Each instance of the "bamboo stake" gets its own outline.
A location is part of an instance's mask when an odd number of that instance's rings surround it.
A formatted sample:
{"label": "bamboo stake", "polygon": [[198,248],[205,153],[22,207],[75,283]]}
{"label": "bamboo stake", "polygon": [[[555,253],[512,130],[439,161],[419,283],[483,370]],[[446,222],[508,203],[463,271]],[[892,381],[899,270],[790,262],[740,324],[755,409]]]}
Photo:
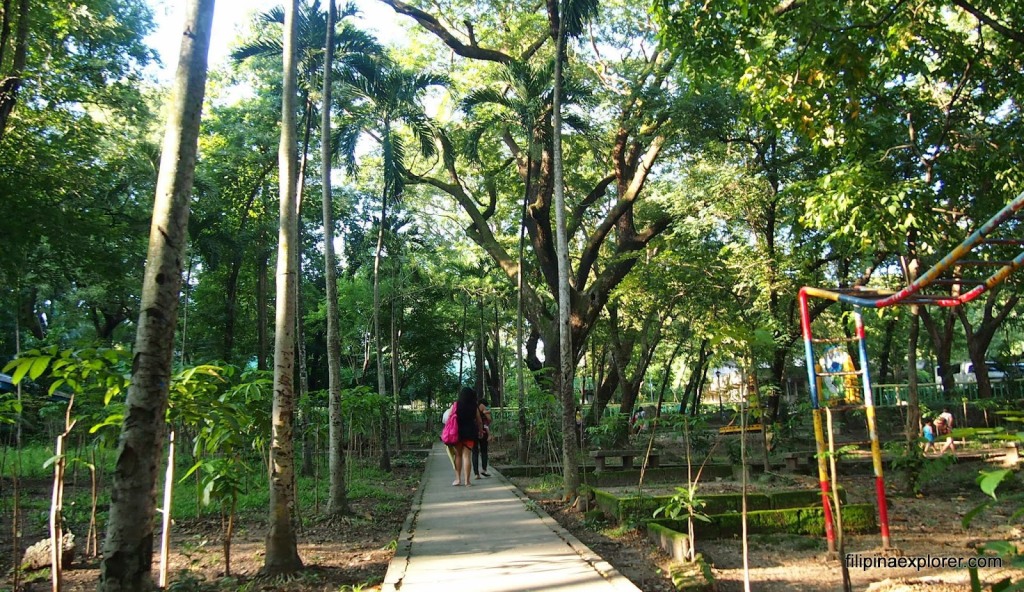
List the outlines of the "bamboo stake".
{"label": "bamboo stake", "polygon": [[320,469],[321,459],[320,459],[319,436],[319,430],[315,430],[314,435],[314,452],[316,461],[314,468],[314,514],[319,516],[319,495]]}
{"label": "bamboo stake", "polygon": [[230,552],[234,526],[234,521],[237,505],[237,495],[232,495],[232,503],[228,520],[225,540],[224,544],[225,566],[225,576],[229,577],[231,574],[230,568],[231,564],[231,556]]}
{"label": "bamboo stake", "polygon": [[51,540],[51,579],[53,592],[60,592],[62,576],[61,562],[62,548],[62,534],[60,510],[61,505],[62,461],[61,457],[64,453],[64,433],[56,437],[55,456],[59,458],[54,464],[54,478],[49,519],[49,525]]}
{"label": "bamboo stake", "polygon": [[167,588],[167,583],[169,560],[169,549],[174,472],[175,450],[175,433],[172,429],[169,434],[169,444],[167,466],[165,476],[161,541],[161,560],[159,578],[160,588]]}
{"label": "bamboo stake", "polygon": [[741,480],[742,502],[742,541],[743,563],[744,592],[750,592],[749,557],[747,525],[747,464],[746,451],[747,429],[747,396],[741,397]]}
{"label": "bamboo stake", "polygon": [[14,564],[13,569],[13,589],[17,591],[20,587],[21,572],[20,549],[20,534],[19,530],[20,508],[20,500],[19,481],[17,471],[17,467],[12,463],[11,468],[13,492],[12,542],[13,560]]}
{"label": "bamboo stake", "polygon": [[98,487],[96,469],[96,452],[94,446],[90,451],[91,493],[91,502],[90,521],[86,543],[86,553],[89,554],[91,548],[91,556],[95,558],[98,554],[98,528],[97,519]]}
{"label": "bamboo stake", "polygon": [[848,567],[845,560],[844,539],[842,520],[842,513],[840,507],[838,476],[834,443],[832,413],[830,408],[825,406],[830,466],[832,485],[833,504],[835,508],[836,539],[837,551],[840,561],[844,592],[852,592],[852,585]]}

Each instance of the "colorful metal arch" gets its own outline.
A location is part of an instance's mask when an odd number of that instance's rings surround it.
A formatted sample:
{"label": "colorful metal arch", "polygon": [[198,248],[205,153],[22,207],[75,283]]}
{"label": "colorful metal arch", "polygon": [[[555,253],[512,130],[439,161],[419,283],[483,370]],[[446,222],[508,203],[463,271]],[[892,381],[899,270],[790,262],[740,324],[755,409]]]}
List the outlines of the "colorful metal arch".
{"label": "colorful metal arch", "polygon": [[[825,457],[825,445],[818,377],[829,374],[818,372],[815,366],[814,344],[857,340],[859,345],[860,376],[863,388],[863,405],[856,407],[865,409],[871,445],[883,549],[891,550],[891,543],[880,448],[877,434],[863,319],[860,309],[907,305],[952,307],[968,303],[1001,283],[1024,266],[1024,238],[1016,237],[991,238],[1007,221],[1020,221],[1020,226],[1010,230],[1024,237],[1024,219],[1018,213],[1024,206],[1024,191],[913,282],[897,292],[865,288],[831,290],[812,287],[802,287],[798,295],[817,450],[818,468],[829,550],[835,552],[833,520],[829,499],[830,486]],[[854,306],[856,337],[849,339],[813,339],[809,310],[809,298],[821,298]],[[1020,253],[1008,260],[964,259],[969,253],[988,245],[1019,247]],[[922,290],[932,285],[975,285],[970,290],[956,295],[926,294]],[[996,271],[984,278],[963,278],[962,270],[970,267],[998,267]],[[944,274],[956,269],[960,270],[958,277],[943,279]]]}

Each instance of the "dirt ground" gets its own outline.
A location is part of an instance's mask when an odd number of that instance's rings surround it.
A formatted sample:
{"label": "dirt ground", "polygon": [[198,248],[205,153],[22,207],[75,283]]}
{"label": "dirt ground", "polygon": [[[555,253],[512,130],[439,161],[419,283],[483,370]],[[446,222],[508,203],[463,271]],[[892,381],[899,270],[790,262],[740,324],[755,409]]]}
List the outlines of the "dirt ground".
{"label": "dirt ground", "polygon": [[[410,467],[395,467],[391,479],[376,485],[401,496],[401,500],[382,504],[372,498],[350,500],[352,516],[331,520],[316,517],[312,508],[303,509],[304,524],[297,537],[299,554],[306,568],[293,576],[270,578],[256,575],[264,563],[267,512],[244,513],[239,516],[231,547],[231,576],[225,576],[220,519],[212,516],[202,519],[189,518],[176,520],[172,532],[169,589],[183,591],[241,591],[330,592],[377,589],[383,580],[405,517],[409,512],[414,492],[423,471],[421,465]],[[84,530],[75,529],[80,557],[64,573],[64,591],[69,592],[96,590],[99,574],[98,559],[80,556],[84,546]],[[0,582],[0,590],[12,590],[10,518],[5,512],[0,542],[0,565],[4,566]],[[51,589],[49,568],[26,574],[19,592],[38,592]],[[26,495],[49,495],[49,483],[39,483],[27,491]],[[45,532],[25,532],[25,545],[44,538]],[[159,555],[154,554],[154,575],[159,568]]]}
{"label": "dirt ground", "polygon": [[[962,516],[986,499],[973,481],[982,464],[954,465],[947,474],[936,476],[926,483],[923,498],[903,492],[896,478],[888,497],[892,542],[906,558],[933,556],[970,558],[977,555],[976,546],[988,540],[1022,541],[1024,533],[1020,520],[1011,524],[1008,520],[1017,507],[1001,506],[978,516],[965,531],[961,526]],[[674,589],[668,575],[672,561],[635,529],[593,524],[583,520],[581,514],[560,501],[549,500],[555,493],[541,488],[542,480],[515,480],[559,522],[646,592],[666,592]],[[825,540],[797,535],[752,535],[749,539],[749,570],[752,589],[766,592],[843,590],[840,561],[827,559]],[[849,572],[854,589],[876,592],[941,592],[970,590],[967,569],[933,568],[879,568],[867,570],[852,566]],[[696,548],[712,566],[718,589],[724,592],[743,590],[743,557],[741,540],[696,540]],[[875,503],[873,477],[852,477],[843,479],[851,503]],[[880,534],[847,537],[845,552],[871,556],[882,553]],[[987,585],[1009,577],[1016,581],[1024,578],[1024,571],[1008,569],[981,569],[981,581]],[[710,483],[702,493],[735,491],[735,483]],[[672,493],[668,485],[645,487],[645,494]],[[804,478],[785,476],[786,488],[792,488],[788,480],[800,481]]]}
{"label": "dirt ground", "polygon": [[[391,478],[377,485],[401,495],[402,501],[384,505],[371,498],[352,500],[353,516],[333,521],[315,518],[311,507],[302,512],[305,524],[298,536],[300,555],[307,569],[289,578],[267,578],[256,575],[264,562],[266,515],[262,513],[241,514],[232,547],[232,576],[225,577],[219,518],[183,519],[175,522],[171,563],[172,591],[226,590],[308,592],[316,591],[347,592],[377,589],[385,574],[422,467],[396,467]],[[966,531],[959,525],[964,514],[986,499],[973,480],[983,465],[963,463],[929,479],[924,485],[924,497],[907,494],[897,479],[890,479],[889,503],[893,543],[908,557],[939,556],[973,557],[977,544],[990,540],[1022,541],[1024,534],[1020,520],[1011,525],[1008,520],[1017,507],[1000,507],[979,516]],[[672,561],[635,529],[584,522],[581,513],[558,500],[547,479],[516,479],[517,484],[542,503],[544,510],[646,592],[671,592],[674,588],[668,576]],[[827,559],[825,541],[819,538],[784,535],[752,535],[749,540],[750,576],[753,590],[778,591],[842,590],[840,563]],[[967,570],[939,569],[875,569],[869,571],[850,569],[854,589],[876,592],[940,592],[969,589]],[[719,591],[743,590],[742,543],[737,540],[696,540],[697,550],[712,564]],[[65,573],[65,591],[94,590],[98,579],[98,562],[87,558],[76,561]],[[852,477],[843,479],[851,503],[874,503],[874,483],[872,477]],[[873,555],[881,550],[878,534],[848,537],[846,552]],[[809,477],[783,476],[769,484],[754,484],[754,490],[814,486]],[[11,566],[10,523],[5,512],[5,525],[0,530],[0,565]],[[1023,572],[1006,569],[985,569],[980,573],[984,582],[993,583],[1005,577],[1024,578]],[[40,570],[19,591],[50,590],[48,571]],[[736,483],[709,481],[702,493],[736,491]],[[651,484],[644,489],[647,494],[671,493],[673,484]],[[0,590],[11,590],[11,572],[5,567],[0,579]],[[33,496],[49,496],[49,483],[38,483]],[[40,528],[25,534],[28,543],[45,535]]]}

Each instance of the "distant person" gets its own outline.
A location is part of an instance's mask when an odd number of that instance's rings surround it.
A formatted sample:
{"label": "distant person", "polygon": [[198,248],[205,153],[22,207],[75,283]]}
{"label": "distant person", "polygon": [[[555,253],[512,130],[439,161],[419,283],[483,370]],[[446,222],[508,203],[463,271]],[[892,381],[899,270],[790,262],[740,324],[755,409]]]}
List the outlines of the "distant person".
{"label": "distant person", "polygon": [[944,442],[939,452],[943,454],[949,449],[952,448],[955,453],[956,449],[951,436],[951,429],[944,418],[941,415],[934,420],[935,431],[937,439],[944,439]]}
{"label": "distant person", "polygon": [[469,387],[463,387],[456,403],[456,414],[459,431],[459,442],[454,445],[456,476],[453,486],[463,485],[471,487],[470,470],[472,459],[472,451],[478,441],[483,435],[483,422],[478,407],[478,402],[475,391]]}
{"label": "distant person", "polygon": [[635,412],[632,418],[630,423],[632,429],[634,433],[638,433],[644,429],[645,425],[644,426],[646,416],[645,411],[641,408]]}
{"label": "distant person", "polygon": [[942,413],[938,416],[943,419],[947,427],[951,430],[954,422],[954,418],[948,407],[944,407]]}
{"label": "distant person", "polygon": [[925,440],[923,448],[923,453],[925,454],[934,449],[936,436],[935,427],[932,420],[928,419],[923,426],[923,436]]}
{"label": "distant person", "polygon": [[[491,477],[487,472],[488,462],[488,442],[491,437],[490,430],[492,419],[491,411],[488,406],[488,399],[481,399],[478,403],[478,408],[483,424],[483,435],[478,440],[472,451],[472,465],[474,474],[476,479],[483,477]],[[480,469],[482,464],[482,472]]]}
{"label": "distant person", "polygon": [[[951,449],[955,454],[956,448],[952,437],[953,415],[947,406],[939,416],[936,422],[936,430],[939,436],[943,436],[945,440],[939,453],[945,454],[946,451]],[[942,428],[939,427],[939,421],[942,421]]]}

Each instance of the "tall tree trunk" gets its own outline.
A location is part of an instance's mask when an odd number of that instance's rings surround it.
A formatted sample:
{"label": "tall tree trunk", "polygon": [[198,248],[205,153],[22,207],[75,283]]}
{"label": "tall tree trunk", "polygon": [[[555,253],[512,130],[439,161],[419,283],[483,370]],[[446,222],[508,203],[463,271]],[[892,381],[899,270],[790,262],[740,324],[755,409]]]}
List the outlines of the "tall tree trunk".
{"label": "tall tree trunk", "polygon": [[180,364],[185,365],[189,359],[188,352],[188,317],[193,268],[193,260],[190,256],[186,275],[183,300],[184,308],[182,322],[181,347],[180,356]]}
{"label": "tall tree trunk", "polygon": [[295,334],[297,353],[299,395],[297,400],[301,401],[307,394],[309,390],[304,324],[304,315],[302,293],[302,258],[298,254],[301,250],[303,240],[301,220],[306,169],[308,161],[308,151],[312,127],[312,102],[307,93],[303,92],[303,102],[305,106],[303,143],[297,175],[295,199],[296,223],[296,230],[295,247],[296,251],[295,274],[296,330]]}
{"label": "tall tree trunk", "polygon": [[[376,358],[378,393],[382,400],[386,400],[387,392],[380,332],[380,268],[386,220],[386,211],[388,192],[388,184],[386,180],[382,195],[381,216],[379,224],[379,229],[374,261],[373,295],[374,301],[373,309],[374,339]],[[381,469],[390,471],[390,455],[388,449],[388,428],[389,420],[386,406],[381,412],[380,422],[381,432],[381,455],[379,464]],[[385,128],[385,138],[390,138],[390,130]]]}
{"label": "tall tree trunk", "polygon": [[703,338],[700,344],[696,364],[692,370],[680,402],[679,413],[681,415],[687,411],[688,404],[692,401],[692,405],[690,408],[690,415],[695,416],[697,412],[698,396],[699,386],[705,378],[709,363],[710,352],[708,346],[710,342],[708,338]]}
{"label": "tall tree trunk", "polygon": [[[233,350],[237,317],[238,285],[240,273],[243,265],[245,250],[243,241],[236,239],[233,249],[230,267],[226,283],[226,311],[225,318],[223,359],[230,363],[233,359]],[[266,178],[273,170],[273,166],[269,164],[262,169],[259,177],[253,185],[248,195],[247,200],[242,210],[242,216],[234,236],[240,237],[247,226],[255,200],[260,194]]]}
{"label": "tall tree trunk", "polygon": [[295,368],[296,264],[298,252],[296,199],[297,163],[296,122],[297,36],[298,0],[285,3],[285,25],[284,29],[282,119],[279,156],[280,198],[280,221],[278,253],[275,332],[274,397],[272,412],[272,439],[270,451],[270,485],[269,530],[266,540],[265,564],[261,571],[267,575],[290,573],[302,568],[302,563],[297,551],[296,533],[293,522],[294,491],[294,427],[295,395],[294,376]]}
{"label": "tall tree trunk", "polygon": [[337,287],[337,267],[334,249],[334,233],[331,154],[332,138],[331,126],[332,78],[336,8],[335,0],[328,0],[322,99],[321,137],[322,197],[327,317],[327,334],[329,413],[329,460],[330,480],[328,507],[328,513],[335,515],[348,513],[345,467],[343,419],[341,407],[341,349]]}
{"label": "tall tree trunk", "polygon": [[878,378],[880,383],[886,383],[890,370],[890,361],[892,353],[892,347],[898,318],[894,316],[887,320],[883,342],[880,356]]}
{"label": "tall tree trunk", "polygon": [[480,313],[478,336],[476,347],[477,348],[476,363],[476,390],[478,398],[485,397],[488,386],[486,374],[487,346],[486,348],[486,334],[484,318],[484,302],[481,294],[478,298],[478,305]]}
{"label": "tall tree trunk", "polygon": [[562,120],[561,107],[563,87],[563,60],[565,52],[565,29],[563,20],[559,19],[557,33],[553,105],[553,169],[554,205],[556,212],[556,249],[558,264],[558,322],[559,332],[558,379],[556,383],[562,407],[563,486],[566,497],[574,495],[579,488],[580,480],[577,455],[577,441],[575,437],[575,413],[573,381],[575,357],[572,346],[572,327],[569,276],[570,276],[565,204],[562,150]]}
{"label": "tall tree trunk", "polygon": [[965,331],[969,356],[972,361],[977,382],[979,398],[992,398],[992,393],[987,361],[987,351],[996,331],[1019,301],[1019,296],[1011,296],[1001,306],[997,307],[997,297],[1000,291],[998,287],[987,292],[981,322],[976,325],[972,323],[963,307],[958,307],[956,312]]}
{"label": "tall tree trunk", "polygon": [[225,321],[223,339],[223,348],[221,356],[227,363],[233,362],[233,348],[235,336],[235,324],[237,313],[237,288],[242,262],[242,252],[240,246],[235,245],[236,252],[232,260],[226,283],[226,300]]}
{"label": "tall tree trunk", "polygon": [[503,368],[501,352],[501,336],[498,303],[498,299],[496,296],[493,301],[494,309],[494,335],[493,339],[494,347],[494,392],[491,404],[496,407],[504,407],[504,391]]}
{"label": "tall tree trunk", "polygon": [[38,288],[33,286],[27,289],[27,296],[20,300],[20,311],[21,317],[24,321],[25,328],[38,340],[42,341],[46,335],[46,330],[43,323],[42,316],[37,310],[38,294]]}
{"label": "tall tree trunk", "polygon": [[257,263],[257,325],[258,347],[257,370],[268,370],[268,333],[267,296],[269,288],[269,261],[270,253],[265,247],[261,246]]}
{"label": "tall tree trunk", "polygon": [[99,589],[105,592],[126,592],[152,589],[153,530],[157,474],[163,440],[183,268],[191,192],[193,184],[202,105],[205,89],[209,44],[215,0],[192,0],[188,6],[156,191],[133,363],[132,381],[128,393],[112,488],[112,499],[101,568]]}
{"label": "tall tree trunk", "polygon": [[701,372],[701,376],[697,388],[694,393],[694,398],[691,406],[690,413],[691,417],[696,417],[702,404],[702,400],[705,386],[707,383],[709,365],[707,360],[705,359]]}
{"label": "tall tree trunk", "polygon": [[911,315],[908,342],[907,357],[908,387],[908,400],[905,430],[905,436],[908,447],[917,447],[917,439],[920,432],[921,417],[916,364],[917,366],[917,351],[919,339],[919,332],[920,322],[918,306],[911,306]]}
{"label": "tall tree trunk", "polygon": [[397,324],[397,317],[400,307],[396,307],[397,295],[394,295],[391,300],[391,329],[390,333],[391,351],[391,361],[392,389],[394,401],[394,428],[396,444],[396,451],[400,451],[402,444],[401,434],[400,399],[399,365],[399,340]]}
{"label": "tall tree trunk", "polygon": [[[526,405],[523,350],[524,346],[524,299],[523,294],[524,282],[523,273],[526,219],[530,195],[529,186],[533,174],[528,174],[526,180],[527,186],[523,203],[519,238],[516,280],[517,284],[516,349],[518,425],[518,456],[520,464],[526,464],[528,460],[528,451],[527,444],[528,434],[526,414]],[[532,134],[528,146],[528,169],[532,167]]]}
{"label": "tall tree trunk", "polygon": [[296,178],[295,201],[296,232],[295,239],[296,258],[294,271],[295,309],[295,333],[294,331],[296,364],[295,383],[298,390],[295,397],[295,406],[300,427],[301,455],[301,475],[312,477],[315,471],[314,460],[314,451],[315,443],[311,434],[312,422],[308,414],[301,411],[301,405],[309,391],[304,323],[304,313],[302,291],[302,262],[301,251],[303,240],[303,227],[301,221],[309,146],[312,129],[312,102],[307,91],[303,89],[301,93],[301,102],[304,107],[302,123],[303,137]]}
{"label": "tall tree trunk", "polygon": [[468,296],[464,299],[463,306],[463,315],[460,333],[459,371],[458,382],[456,390],[456,398],[461,390],[463,383],[465,348],[465,340],[468,311]]}
{"label": "tall tree trunk", "polygon": [[[953,398],[955,386],[954,375],[955,371],[951,360],[957,314],[953,310],[946,308],[939,309],[934,316],[926,307],[919,307],[920,320],[923,324],[932,342],[932,349],[935,354],[939,377],[945,397],[949,399]],[[959,295],[959,290],[951,291],[951,296]]]}
{"label": "tall tree trunk", "polygon": [[592,405],[586,421],[590,425],[596,426],[599,425],[605,409],[610,401],[620,383],[619,378],[619,373],[614,371],[609,371],[603,375],[599,383],[595,385],[594,403]]}
{"label": "tall tree trunk", "polygon": [[[27,44],[29,25],[29,0],[20,0],[18,7],[18,21],[12,66],[7,73],[0,72],[0,126],[0,141],[2,141],[10,115],[16,103],[17,95],[22,83],[22,74],[27,64]],[[5,34],[11,23],[9,11],[10,3],[6,3],[3,17]]]}

